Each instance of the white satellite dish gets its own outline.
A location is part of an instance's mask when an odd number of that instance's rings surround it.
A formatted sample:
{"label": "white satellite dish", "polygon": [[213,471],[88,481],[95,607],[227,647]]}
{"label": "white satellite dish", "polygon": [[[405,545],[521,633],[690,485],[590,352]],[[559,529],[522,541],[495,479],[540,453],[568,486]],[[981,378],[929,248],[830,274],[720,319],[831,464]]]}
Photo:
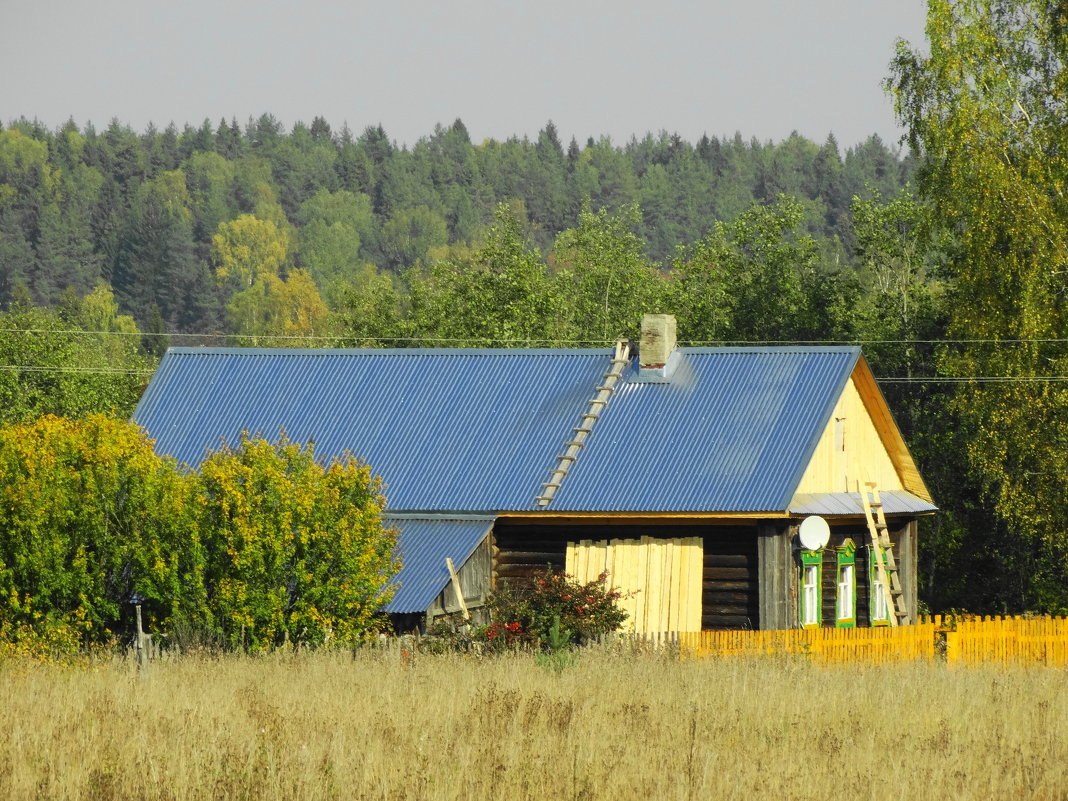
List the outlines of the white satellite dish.
{"label": "white satellite dish", "polygon": [[805,549],[814,551],[822,549],[829,542],[830,532],[829,525],[825,519],[817,515],[804,518],[799,527],[799,538],[802,545]]}

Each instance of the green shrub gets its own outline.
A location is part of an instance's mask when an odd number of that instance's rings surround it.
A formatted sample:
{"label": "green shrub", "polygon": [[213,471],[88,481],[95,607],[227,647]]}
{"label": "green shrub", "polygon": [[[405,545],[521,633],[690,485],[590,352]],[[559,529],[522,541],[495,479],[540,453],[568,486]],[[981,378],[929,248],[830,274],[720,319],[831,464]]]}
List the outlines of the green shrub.
{"label": "green shrub", "polygon": [[622,594],[607,587],[607,573],[602,573],[596,580],[586,583],[577,582],[566,573],[559,573],[549,570],[535,574],[529,587],[519,589],[507,588],[497,593],[492,600],[491,609],[493,620],[502,624],[519,624],[524,635],[546,647],[560,637],[560,632],[567,633],[567,640],[573,644],[583,644],[618,629],[626,619],[627,613],[616,605]]}
{"label": "green shrub", "polygon": [[380,482],[365,465],[348,456],[323,467],[315,461],[312,446],[303,447],[282,437],[274,444],[245,435],[236,447],[225,447],[207,457],[194,480],[195,520],[205,561],[204,576],[209,627],[234,648],[260,650],[290,642],[317,645],[329,642],[354,642],[381,624],[380,611],[393,594],[388,582],[400,567],[394,553],[397,531],[383,528],[381,515],[385,504]]}
{"label": "green shrub", "polygon": [[131,595],[142,595],[145,629],[173,642],[260,650],[289,643],[353,642],[380,626],[380,610],[391,598],[389,583],[399,566],[394,554],[396,531],[383,527],[381,484],[368,467],[349,457],[319,465],[313,452],[283,438],[277,444],[244,436],[238,444],[210,454],[197,474],[155,454],[152,442],[137,425],[98,414],[79,421],[46,415],[32,423],[0,427],[0,640],[27,652],[69,650],[128,638],[132,633]]}
{"label": "green shrub", "polygon": [[12,642],[38,636],[46,643],[71,645],[108,642],[116,635],[129,611],[127,600],[135,590],[150,596],[149,585],[155,590],[154,612],[166,617],[177,595],[160,593],[164,586],[180,593],[182,582],[167,580],[177,563],[171,559],[177,547],[176,536],[183,529],[184,481],[172,463],[155,455],[150,440],[134,425],[99,414],[77,421],[47,415],[33,422],[0,427],[0,618],[0,637]]}

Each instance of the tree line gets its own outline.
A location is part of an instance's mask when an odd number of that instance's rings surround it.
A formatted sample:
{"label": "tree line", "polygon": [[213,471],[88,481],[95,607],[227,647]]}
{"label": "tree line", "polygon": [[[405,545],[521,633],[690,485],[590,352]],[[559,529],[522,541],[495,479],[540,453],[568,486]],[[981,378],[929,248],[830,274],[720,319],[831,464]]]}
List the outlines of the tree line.
{"label": "tree line", "polygon": [[[842,153],[832,135],[821,146],[795,134],[779,144],[704,136],[696,145],[666,132],[617,146],[606,138],[563,146],[551,121],[535,138],[473,143],[462,121],[438,129],[409,148],[397,146],[378,125],[355,137],[347,128],[335,133],[322,117],[287,131],[266,113],[242,128],[234,121],[136,132],[114,121],[102,132],[70,122],[54,131],[24,119],[9,123],[0,136],[0,305],[17,299],[54,306],[68,286],[83,296],[102,281],[111,286],[124,312],[134,314],[140,326],[162,331],[236,332],[262,324],[250,296],[288,295],[285,302],[305,304],[310,321],[318,321],[371,266],[394,275],[432,261],[442,249],[478,246],[500,202],[514,206],[540,250],[548,252],[559,233],[576,225],[585,205],[595,212],[637,205],[643,212],[633,225],[650,263],[668,265],[679,248],[699,240],[715,220],[732,221],[753,205],[791,194],[801,204],[805,229],[849,261],[853,241],[848,209],[854,194],[893,196],[908,179],[913,165],[875,137]],[[252,272],[233,261],[246,247],[258,264]]]}
{"label": "tree line", "polygon": [[232,123],[134,134],[115,123],[101,134],[69,124],[55,133],[21,121],[0,132],[0,256],[6,301],[0,343],[8,365],[111,365],[117,372],[0,370],[1,419],[106,409],[127,415],[168,335],[225,331],[227,342],[252,345],[465,346],[586,345],[634,335],[644,311],[674,313],[683,343],[860,342],[942,512],[923,524],[920,597],[934,609],[1068,611],[1068,469],[1065,305],[1068,301],[1068,208],[1065,204],[1064,21],[1057,9],[1038,0],[930,0],[927,50],[901,43],[886,82],[908,136],[909,156],[900,157],[874,138],[841,156],[832,140],[818,146],[794,135],[779,145],[705,138],[693,145],[668,134],[613,146],[607,139],[563,147],[550,124],[535,139],[473,144],[459,121],[408,148],[396,147],[377,126],[356,137],[318,120],[287,133],[267,114],[242,129]]}

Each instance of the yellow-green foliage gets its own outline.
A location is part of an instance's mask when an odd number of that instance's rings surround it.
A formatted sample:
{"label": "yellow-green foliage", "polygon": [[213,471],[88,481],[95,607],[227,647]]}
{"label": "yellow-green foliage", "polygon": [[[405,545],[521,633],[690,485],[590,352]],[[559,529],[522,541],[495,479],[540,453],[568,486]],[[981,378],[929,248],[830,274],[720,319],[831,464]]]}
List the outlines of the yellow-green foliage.
{"label": "yellow-green foliage", "polygon": [[14,801],[39,798],[162,801],[205,799],[449,799],[635,801],[670,799],[833,801],[921,799],[1063,801],[1068,787],[1068,687],[1060,670],[956,669],[922,665],[818,668],[803,662],[729,659],[679,662],[654,656],[581,652],[576,664],[560,672],[541,669],[529,655],[484,659],[398,655],[322,650],[315,653],[156,662],[142,681],[128,662],[81,671],[19,662],[0,663],[0,797]]}
{"label": "yellow-green foliage", "polygon": [[382,528],[381,513],[385,501],[369,468],[349,458],[320,467],[311,450],[283,440],[276,445],[249,437],[208,457],[198,476],[154,454],[152,442],[133,424],[98,415],[79,422],[47,415],[30,424],[0,426],[0,640],[25,653],[69,651],[80,645],[106,642],[131,627],[130,595],[143,595],[146,626],[149,632],[199,636],[210,642],[259,649],[289,641],[313,644],[357,639],[375,625],[377,612],[390,596],[382,589],[398,567],[393,555],[396,533]]}
{"label": "yellow-green foliage", "polygon": [[920,51],[900,42],[888,84],[914,149],[925,156],[920,174],[922,196],[932,203],[934,228],[952,244],[945,265],[953,297],[946,307],[952,346],[941,353],[942,371],[951,377],[1006,377],[1002,382],[963,381],[958,384],[952,409],[959,418],[946,424],[965,433],[968,468],[983,490],[980,505],[991,507],[1007,530],[991,555],[1003,571],[1020,575],[1019,599],[1000,599],[1007,604],[1029,603],[1052,612],[1068,611],[1068,496],[1063,485],[1068,463],[1064,432],[1068,427],[1068,390],[1058,377],[1068,374],[1066,266],[1068,259],[1068,131],[1063,113],[1068,87],[1068,43],[1065,4],[1034,0],[928,0],[927,47]]}
{"label": "yellow-green foliage", "polygon": [[94,414],[79,422],[47,415],[32,423],[0,427],[0,596],[0,638],[21,641],[36,635],[58,647],[73,641],[100,642],[108,640],[137,579],[163,586],[168,566],[166,555],[176,548],[171,535],[181,518],[181,480],[174,468],[153,453],[151,443],[139,429],[125,422]]}
{"label": "yellow-green foliage", "polygon": [[315,462],[313,450],[282,439],[276,444],[244,437],[236,448],[225,447],[203,462],[196,483],[196,519],[210,567],[206,583],[215,590],[209,602],[215,627],[232,646],[259,649],[290,641],[321,643],[329,640],[352,641],[373,627],[378,610],[392,594],[383,590],[383,584],[400,567],[394,558],[395,532],[382,529],[381,515],[385,502],[378,479],[372,476],[369,468],[350,457],[332,463],[325,470]]}

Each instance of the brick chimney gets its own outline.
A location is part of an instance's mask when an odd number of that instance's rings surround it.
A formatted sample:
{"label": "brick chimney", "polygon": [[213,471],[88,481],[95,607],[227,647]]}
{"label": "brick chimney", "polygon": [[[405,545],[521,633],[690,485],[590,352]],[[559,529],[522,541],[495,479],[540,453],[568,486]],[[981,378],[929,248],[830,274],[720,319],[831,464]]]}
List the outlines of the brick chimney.
{"label": "brick chimney", "polygon": [[676,318],[671,314],[645,314],[642,320],[639,347],[639,374],[648,379],[668,379],[673,366],[672,354],[676,354]]}

